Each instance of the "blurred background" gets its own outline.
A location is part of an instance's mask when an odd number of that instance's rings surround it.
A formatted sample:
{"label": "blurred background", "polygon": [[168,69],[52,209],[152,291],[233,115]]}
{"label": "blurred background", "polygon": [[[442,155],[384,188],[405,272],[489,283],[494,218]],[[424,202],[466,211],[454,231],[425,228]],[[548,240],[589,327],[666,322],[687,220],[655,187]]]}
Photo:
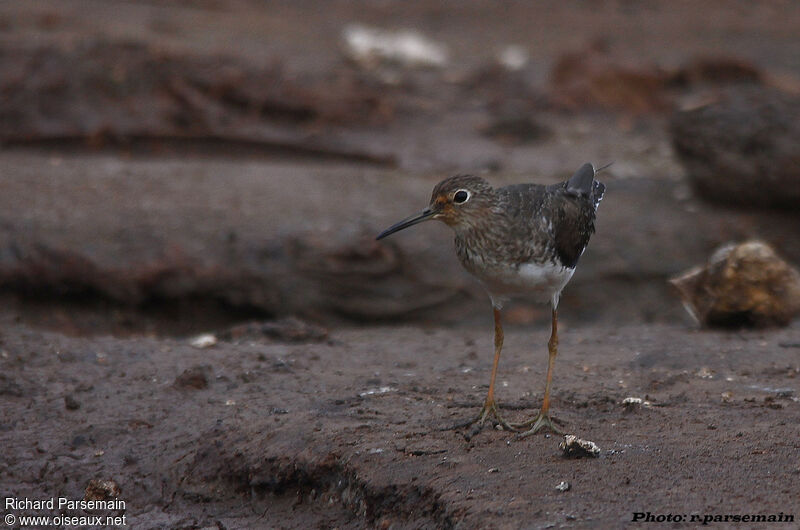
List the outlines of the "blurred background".
{"label": "blurred background", "polygon": [[[455,326],[489,322],[488,299],[455,260],[449,228],[431,222],[378,244],[373,238],[382,228],[426,206],[434,184],[452,173],[476,173],[496,184],[563,181],[584,162],[615,164],[601,175],[608,187],[592,242],[561,302],[565,324],[602,323],[691,322],[668,279],[704,262],[723,242],[762,239],[791,263],[800,263],[800,5],[790,1],[609,1],[475,2],[188,0],[0,2],[0,298],[6,319],[72,334],[189,334],[249,320],[294,316],[328,326],[400,322]],[[548,321],[548,309],[521,303],[508,309],[512,325]]]}

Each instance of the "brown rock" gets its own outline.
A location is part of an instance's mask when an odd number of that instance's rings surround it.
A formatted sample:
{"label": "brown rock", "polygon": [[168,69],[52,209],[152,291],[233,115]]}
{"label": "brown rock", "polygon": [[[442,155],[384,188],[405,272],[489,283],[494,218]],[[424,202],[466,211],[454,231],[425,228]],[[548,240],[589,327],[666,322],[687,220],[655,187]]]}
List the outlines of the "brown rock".
{"label": "brown rock", "polygon": [[582,108],[604,108],[642,113],[667,110],[671,104],[664,90],[670,75],[666,72],[651,65],[640,65],[622,61],[609,55],[603,43],[592,45],[588,50],[565,54],[555,63],[551,75],[551,97],[557,106],[571,109]]}
{"label": "brown rock", "polygon": [[[266,64],[253,64],[235,57],[217,55],[203,56],[167,52],[145,44],[98,39],[85,41],[73,47],[45,46],[7,46],[0,50],[0,93],[0,140],[11,143],[51,142],[61,145],[86,144],[93,148],[108,144],[139,145],[146,139],[180,144],[192,139],[207,142],[206,149],[238,147],[248,151],[289,148],[347,157],[363,158],[354,146],[342,146],[324,133],[333,125],[383,123],[391,119],[394,110],[388,91],[349,69],[340,69],[336,75],[299,81],[277,61]],[[311,128],[316,132],[315,139],[307,133]]]}
{"label": "brown rock", "polygon": [[764,73],[753,64],[746,60],[734,57],[718,56],[694,57],[674,73],[671,82],[681,85],[710,84],[753,82],[759,83],[764,81]]}
{"label": "brown rock", "polygon": [[800,98],[761,88],[750,88],[726,91],[718,102],[699,108],[674,114],[671,123],[672,142],[675,150],[687,170],[690,180],[697,191],[710,201],[749,206],[796,208],[800,200],[800,153],[797,148],[800,143]]}
{"label": "brown rock", "polygon": [[623,111],[639,114],[670,111],[674,106],[680,94],[700,88],[711,88],[734,84],[763,84],[767,77],[758,67],[746,60],[735,57],[721,56],[698,56],[677,67],[663,67],[655,63],[648,63],[612,55],[603,41],[598,41],[583,50],[564,54],[556,61],[551,73],[551,100],[559,107],[570,109],[598,108]]}
{"label": "brown rock", "polygon": [[770,246],[760,241],[749,241],[744,243],[726,245],[716,250],[704,267],[696,267],[669,281],[678,289],[688,312],[702,325],[726,327],[786,325],[800,310],[800,272],[780,258]]}
{"label": "brown rock", "polygon": [[80,408],[80,404],[75,397],[71,394],[64,395],[65,408],[68,410],[77,410]]}
{"label": "brown rock", "polygon": [[187,369],[176,378],[174,385],[176,388],[183,389],[203,390],[209,386],[209,374],[212,369],[208,366],[194,366]]}
{"label": "brown rock", "polygon": [[588,457],[595,458],[599,457],[601,450],[593,441],[582,439],[574,435],[568,434],[559,445],[564,457],[571,458],[579,458]]}
{"label": "brown rock", "polygon": [[92,479],[88,484],[85,491],[84,500],[93,501],[113,500],[118,498],[121,494],[121,489],[117,483],[113,480]]}
{"label": "brown rock", "polygon": [[[195,324],[180,335],[191,336],[254,319],[269,320],[292,316],[329,326],[341,321],[370,322],[402,319],[440,323],[468,323],[489,327],[485,292],[461,267],[453,252],[452,233],[444,226],[421,226],[394,240],[376,243],[373,238],[382,227],[424,206],[433,183],[429,178],[404,176],[384,170],[357,172],[348,167],[300,167],[291,170],[270,163],[191,160],[165,166],[138,159],[113,164],[105,157],[67,157],[57,165],[37,154],[7,152],[2,159],[7,168],[0,197],[0,289],[35,301],[32,292],[47,302],[34,310],[53,321],[53,299],[74,296],[126,309],[125,315],[151,314],[154,301],[186,310]],[[609,189],[599,211],[597,233],[562,297],[564,312],[573,322],[674,321],[684,317],[667,279],[707,259],[710,250],[728,241],[741,241],[758,234],[779,247],[789,261],[800,264],[800,216],[789,211],[736,212],[699,203],[685,183],[646,178],[607,180]],[[535,307],[508,317],[518,322],[550,323],[548,309]],[[61,311],[65,323],[84,330],[74,311]],[[522,181],[522,177],[490,178],[497,187]],[[130,329],[142,329],[136,320]]]}

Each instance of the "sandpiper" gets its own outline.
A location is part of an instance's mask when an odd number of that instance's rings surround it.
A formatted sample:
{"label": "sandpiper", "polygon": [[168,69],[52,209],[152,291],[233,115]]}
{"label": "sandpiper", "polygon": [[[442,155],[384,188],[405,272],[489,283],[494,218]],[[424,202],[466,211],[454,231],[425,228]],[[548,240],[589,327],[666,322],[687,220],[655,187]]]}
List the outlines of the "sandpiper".
{"label": "sandpiper", "polygon": [[[545,427],[560,433],[549,416],[550,390],[558,343],[557,322],[557,309],[561,292],[572,276],[593,232],[596,212],[606,187],[594,178],[599,170],[587,162],[567,181],[555,185],[519,184],[494,189],[484,178],[467,175],[453,176],[442,181],[434,188],[429,205],[426,209],[395,224],[378,235],[379,240],[398,231],[427,220],[438,219],[450,226],[455,231],[455,248],[461,264],[484,285],[492,302],[495,326],[494,343],[494,359],[488,392],[482,409],[476,418],[459,426],[476,425],[480,430],[490,415],[507,430],[520,430],[529,427],[521,436],[533,434]],[[552,308],[552,330],[548,344],[549,358],[543,402],[537,417],[525,422],[510,425],[500,416],[494,393],[497,370],[503,343],[501,309],[508,299],[524,297],[539,303],[550,303]]]}

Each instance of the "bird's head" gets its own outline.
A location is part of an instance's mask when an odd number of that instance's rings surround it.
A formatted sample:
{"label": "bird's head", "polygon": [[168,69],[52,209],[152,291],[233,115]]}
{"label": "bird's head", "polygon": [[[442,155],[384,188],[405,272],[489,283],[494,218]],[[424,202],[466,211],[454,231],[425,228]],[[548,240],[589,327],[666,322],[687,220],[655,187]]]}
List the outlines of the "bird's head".
{"label": "bird's head", "polygon": [[393,225],[378,235],[376,239],[381,239],[398,231],[427,220],[436,219],[440,220],[457,230],[474,224],[488,213],[495,201],[494,189],[487,181],[479,177],[467,175],[458,175],[446,179],[437,184],[433,191],[429,205],[426,209]]}

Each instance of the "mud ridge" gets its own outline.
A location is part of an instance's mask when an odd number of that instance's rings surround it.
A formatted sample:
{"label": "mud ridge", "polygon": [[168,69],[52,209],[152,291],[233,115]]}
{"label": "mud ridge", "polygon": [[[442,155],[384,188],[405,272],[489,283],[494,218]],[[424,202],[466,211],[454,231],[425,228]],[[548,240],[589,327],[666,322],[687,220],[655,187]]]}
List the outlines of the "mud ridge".
{"label": "mud ridge", "polygon": [[61,152],[65,154],[109,152],[132,156],[152,157],[162,155],[173,156],[177,155],[210,158],[216,157],[262,159],[297,159],[364,164],[384,168],[397,168],[397,157],[323,145],[314,145],[308,142],[276,141],[265,139],[231,138],[223,136],[211,135],[202,136],[154,135],[107,136],[75,135],[34,138],[13,138],[3,139],[1,144],[6,147],[22,148],[34,150],[41,149]]}
{"label": "mud ridge", "polygon": [[[269,494],[278,496],[297,495],[296,507],[304,503],[315,503],[323,507],[338,504],[355,516],[373,525],[388,525],[399,522],[405,527],[432,527],[446,529],[455,528],[457,521],[449,508],[430,487],[424,485],[402,484],[375,484],[362,478],[339,456],[333,453],[318,457],[307,458],[302,455],[291,457],[269,456],[254,464],[242,463],[241,453],[235,453],[233,459],[223,459],[220,467],[230,471],[216,476],[198,477],[198,481],[204,488],[215,482],[222,482],[246,498],[259,497]],[[200,450],[195,466],[208,470],[207,454]]]}

